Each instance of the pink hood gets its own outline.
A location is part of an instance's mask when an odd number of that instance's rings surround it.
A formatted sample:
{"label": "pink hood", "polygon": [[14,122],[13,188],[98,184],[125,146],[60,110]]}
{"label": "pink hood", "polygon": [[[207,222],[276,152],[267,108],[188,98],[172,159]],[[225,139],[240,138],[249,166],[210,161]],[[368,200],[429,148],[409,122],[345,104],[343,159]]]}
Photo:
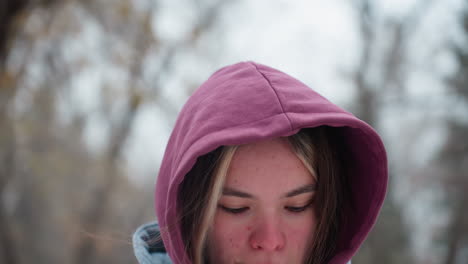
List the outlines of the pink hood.
{"label": "pink hood", "polygon": [[[344,141],[348,144],[350,151],[348,158],[352,160],[349,170],[351,196],[348,203],[345,207],[347,219],[342,226],[336,253],[329,264],[344,264],[354,255],[369,233],[375,222],[385,197],[387,182],[387,160],[384,146],[378,135],[369,125],[330,102],[301,82],[286,74],[270,67],[252,62],[243,62],[224,67],[217,71],[195,91],[181,110],[165,151],[156,186],[155,199],[156,214],[162,231],[168,225],[176,221],[177,195],[178,187],[199,156],[203,155],[222,145],[230,145],[243,144],[269,138],[293,135],[303,128],[325,125],[336,127],[344,127]],[[161,232],[166,249],[175,264],[189,264],[179,228],[174,228],[167,232]]]}

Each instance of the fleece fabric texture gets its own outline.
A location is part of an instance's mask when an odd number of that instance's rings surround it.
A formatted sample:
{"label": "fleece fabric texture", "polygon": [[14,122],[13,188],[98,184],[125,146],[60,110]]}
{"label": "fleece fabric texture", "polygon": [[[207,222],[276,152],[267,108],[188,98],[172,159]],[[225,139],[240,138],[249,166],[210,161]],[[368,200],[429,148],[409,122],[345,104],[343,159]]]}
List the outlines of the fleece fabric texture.
{"label": "fleece fabric texture", "polygon": [[270,138],[289,136],[296,133],[301,129],[325,125],[338,128],[341,132],[347,152],[350,196],[345,208],[346,221],[342,224],[336,251],[333,258],[327,264],[345,264],[351,259],[365,239],[375,222],[385,197],[387,182],[387,160],[384,146],[378,134],[367,124],[350,113],[335,105],[312,89],[296,79],[276,69],[253,62],[241,62],[220,69],[198,88],[188,100],[180,112],[167,145],[157,180],[155,194],[155,206],[157,218],[162,231],[161,234],[166,250],[174,264],[191,264],[185,251],[180,228],[175,224],[177,217],[177,194],[179,185],[200,156],[212,151],[223,145],[240,145]]}

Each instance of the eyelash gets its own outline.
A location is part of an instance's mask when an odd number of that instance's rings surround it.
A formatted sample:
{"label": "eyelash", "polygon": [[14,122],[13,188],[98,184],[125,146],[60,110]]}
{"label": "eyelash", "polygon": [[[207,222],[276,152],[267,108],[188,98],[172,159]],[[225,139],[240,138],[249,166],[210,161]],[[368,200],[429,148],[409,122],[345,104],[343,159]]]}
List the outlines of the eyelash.
{"label": "eyelash", "polygon": [[233,208],[226,207],[221,205],[220,208],[229,213],[234,214],[240,214],[248,210],[249,208],[249,207]]}
{"label": "eyelash", "polygon": [[[231,208],[220,205],[220,208],[229,213],[234,214],[240,214],[246,212],[249,208],[250,207],[232,208]],[[285,209],[292,213],[300,213],[306,210],[312,203],[313,202],[311,202],[306,205],[301,207],[296,207],[286,206]]]}
{"label": "eyelash", "polygon": [[287,210],[293,213],[299,213],[305,211],[310,205],[310,203],[302,207],[285,207]]}

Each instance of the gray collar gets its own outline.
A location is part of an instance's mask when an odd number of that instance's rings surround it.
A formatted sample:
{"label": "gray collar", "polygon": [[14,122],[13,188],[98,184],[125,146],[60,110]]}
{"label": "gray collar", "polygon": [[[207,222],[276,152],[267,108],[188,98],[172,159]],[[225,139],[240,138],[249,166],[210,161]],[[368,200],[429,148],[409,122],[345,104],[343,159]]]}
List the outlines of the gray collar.
{"label": "gray collar", "polygon": [[151,222],[143,225],[138,228],[133,235],[132,239],[134,252],[139,264],[171,264],[172,262],[167,254],[160,236],[159,225],[155,222]]}

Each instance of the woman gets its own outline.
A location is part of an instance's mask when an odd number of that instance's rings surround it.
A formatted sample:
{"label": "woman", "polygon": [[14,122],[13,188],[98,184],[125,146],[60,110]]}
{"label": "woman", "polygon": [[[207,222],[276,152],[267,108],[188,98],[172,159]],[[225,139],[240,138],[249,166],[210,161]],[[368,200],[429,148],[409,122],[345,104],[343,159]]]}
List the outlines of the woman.
{"label": "woman", "polygon": [[134,250],[140,263],[196,263],[316,263],[347,264],[363,242],[375,222],[385,196],[387,181],[387,161],[384,147],[377,133],[367,124],[331,103],[302,83],[288,75],[270,67],[252,62],[242,62],[219,69],[192,95],[181,111],[168,143],[157,181],[155,195],[156,213],[159,223],[150,223],[139,228],[134,235]]}

